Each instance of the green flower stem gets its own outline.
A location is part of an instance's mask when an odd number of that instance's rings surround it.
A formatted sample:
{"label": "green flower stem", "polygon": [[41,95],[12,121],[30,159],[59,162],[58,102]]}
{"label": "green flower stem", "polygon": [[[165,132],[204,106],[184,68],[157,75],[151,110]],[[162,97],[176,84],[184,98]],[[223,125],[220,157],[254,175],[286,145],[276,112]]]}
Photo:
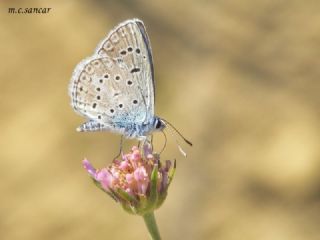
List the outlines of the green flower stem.
{"label": "green flower stem", "polygon": [[154,240],[161,240],[160,234],[157,226],[154,214],[154,212],[150,212],[143,215],[143,216],[145,223],[151,236],[151,239]]}

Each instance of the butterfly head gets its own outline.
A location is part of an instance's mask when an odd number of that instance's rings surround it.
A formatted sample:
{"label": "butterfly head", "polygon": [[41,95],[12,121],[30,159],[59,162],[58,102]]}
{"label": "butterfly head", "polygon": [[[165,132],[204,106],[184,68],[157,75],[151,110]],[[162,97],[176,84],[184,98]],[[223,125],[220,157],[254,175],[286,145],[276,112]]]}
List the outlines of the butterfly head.
{"label": "butterfly head", "polygon": [[162,131],[166,126],[165,122],[160,118],[159,117],[155,117],[154,122],[154,126],[153,126],[155,131]]}

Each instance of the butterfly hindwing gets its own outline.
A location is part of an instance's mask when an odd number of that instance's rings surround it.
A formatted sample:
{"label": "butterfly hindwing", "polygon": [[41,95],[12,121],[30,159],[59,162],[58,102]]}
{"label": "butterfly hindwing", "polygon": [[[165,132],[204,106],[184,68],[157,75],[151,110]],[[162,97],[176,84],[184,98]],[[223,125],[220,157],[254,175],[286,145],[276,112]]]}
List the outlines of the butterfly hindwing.
{"label": "butterfly hindwing", "polygon": [[131,74],[121,68],[118,64],[108,57],[99,57],[101,56],[89,59],[84,63],[82,63],[81,69],[77,74],[77,81],[73,82],[72,87],[73,97],[72,102],[75,110],[90,119],[92,119],[98,122],[110,124],[119,121],[138,122],[144,120],[146,113],[144,100],[139,90],[139,85],[134,83]]}

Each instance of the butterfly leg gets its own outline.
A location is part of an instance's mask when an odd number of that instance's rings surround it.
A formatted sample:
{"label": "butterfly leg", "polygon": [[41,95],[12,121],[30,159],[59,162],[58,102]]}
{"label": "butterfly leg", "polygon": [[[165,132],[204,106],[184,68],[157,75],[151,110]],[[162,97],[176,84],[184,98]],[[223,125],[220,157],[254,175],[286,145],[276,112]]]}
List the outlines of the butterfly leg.
{"label": "butterfly leg", "polygon": [[152,140],[153,139],[149,137],[151,136],[146,136],[148,137],[144,137],[140,139],[139,138],[138,144],[138,148],[142,151],[143,151],[144,153],[145,149],[150,149],[150,150],[147,151],[150,151],[151,150],[151,154],[153,150]]}
{"label": "butterfly leg", "polygon": [[150,138],[150,140],[148,140],[151,146],[152,152],[153,150],[153,135],[151,135]]}
{"label": "butterfly leg", "polygon": [[146,137],[143,142],[143,146],[146,145],[148,145],[151,149],[152,152],[153,150],[153,135],[150,135]]}
{"label": "butterfly leg", "polygon": [[115,156],[113,160],[115,160],[122,154],[123,142],[123,135],[121,135],[120,144],[119,153]]}
{"label": "butterfly leg", "polygon": [[164,144],[159,154],[161,154],[164,150],[166,146],[167,142],[167,138],[165,132],[164,131],[160,131],[163,133],[165,140]]}

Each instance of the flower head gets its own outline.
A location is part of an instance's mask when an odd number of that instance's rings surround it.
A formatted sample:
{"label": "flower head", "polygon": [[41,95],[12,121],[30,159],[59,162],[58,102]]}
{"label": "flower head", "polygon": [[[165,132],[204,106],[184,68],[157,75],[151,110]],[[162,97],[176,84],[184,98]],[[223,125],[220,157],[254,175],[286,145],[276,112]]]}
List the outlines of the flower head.
{"label": "flower head", "polygon": [[168,188],[175,172],[175,162],[173,167],[172,162],[168,160],[162,165],[158,154],[152,152],[150,145],[144,145],[143,153],[135,145],[130,152],[130,153],[122,155],[122,159],[118,160],[114,160],[110,166],[100,169],[95,169],[87,159],[83,160],[83,165],[98,187],[108,194],[114,199],[121,204],[124,209],[129,212],[135,214],[143,215],[156,209],[162,204],[166,197]]}

